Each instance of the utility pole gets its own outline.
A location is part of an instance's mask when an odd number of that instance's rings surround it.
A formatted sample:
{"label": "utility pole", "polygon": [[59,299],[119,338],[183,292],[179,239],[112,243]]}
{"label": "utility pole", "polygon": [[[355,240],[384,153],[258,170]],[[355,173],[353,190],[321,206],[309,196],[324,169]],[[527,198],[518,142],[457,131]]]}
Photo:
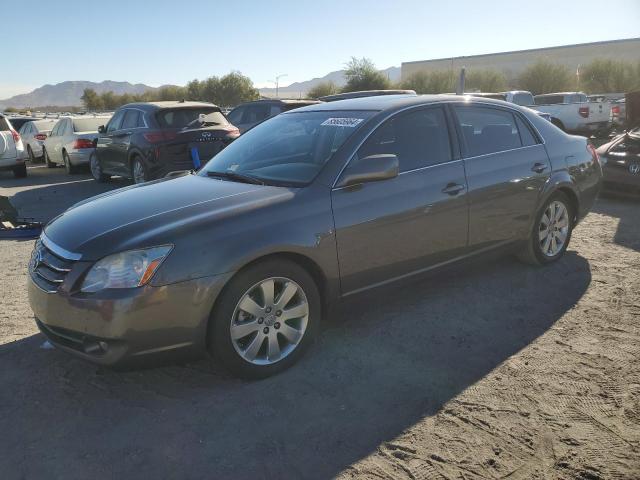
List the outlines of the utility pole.
{"label": "utility pole", "polygon": [[276,88],[276,98],[279,98],[279,79],[288,75],[288,74],[284,73],[286,74],[281,74],[276,76],[275,78]]}

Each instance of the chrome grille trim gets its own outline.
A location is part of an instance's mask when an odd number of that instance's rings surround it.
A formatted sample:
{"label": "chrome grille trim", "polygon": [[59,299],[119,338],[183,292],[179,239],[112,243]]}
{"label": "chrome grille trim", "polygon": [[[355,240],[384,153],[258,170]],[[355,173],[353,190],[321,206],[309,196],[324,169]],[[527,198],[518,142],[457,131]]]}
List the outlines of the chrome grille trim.
{"label": "chrome grille trim", "polygon": [[47,238],[43,233],[40,238],[36,241],[29,266],[29,271],[32,279],[35,285],[46,293],[56,293],[60,287],[64,282],[66,276],[71,270],[75,261],[82,256],[66,250],[60,247]]}
{"label": "chrome grille trim", "polygon": [[59,246],[53,242],[48,238],[44,232],[41,235],[40,240],[44,245],[48,249],[54,254],[60,258],[72,261],[77,261],[83,258],[81,254],[71,252]]}

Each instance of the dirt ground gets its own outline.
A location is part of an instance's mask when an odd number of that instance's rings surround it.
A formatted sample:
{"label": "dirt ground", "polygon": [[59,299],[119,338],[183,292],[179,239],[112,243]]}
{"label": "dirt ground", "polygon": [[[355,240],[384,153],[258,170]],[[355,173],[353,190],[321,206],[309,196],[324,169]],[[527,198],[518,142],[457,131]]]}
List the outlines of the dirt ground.
{"label": "dirt ground", "polygon": [[[279,376],[259,382],[239,381],[208,360],[141,371],[114,372],[78,360],[47,346],[35,326],[25,293],[26,267],[33,242],[0,242],[0,473],[1,479],[64,478],[322,479],[336,477],[343,479],[640,479],[640,201],[605,198],[576,230],[565,259],[543,270],[527,267],[510,258],[487,260],[439,274],[409,286],[398,287],[350,301],[326,326],[318,342],[301,363]],[[126,184],[99,186],[86,176],[68,177],[61,171],[34,167],[23,181],[0,173],[0,195],[9,195],[22,214],[46,220],[84,197]]]}

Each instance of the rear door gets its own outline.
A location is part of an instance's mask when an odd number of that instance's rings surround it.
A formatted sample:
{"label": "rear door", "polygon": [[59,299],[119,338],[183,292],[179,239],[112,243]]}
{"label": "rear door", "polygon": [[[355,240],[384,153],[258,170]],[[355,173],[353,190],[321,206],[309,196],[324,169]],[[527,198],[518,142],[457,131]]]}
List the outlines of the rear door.
{"label": "rear door", "polygon": [[468,105],[455,105],[454,110],[462,142],[465,166],[469,191],[469,244],[472,249],[478,249],[524,238],[528,233],[541,191],[550,174],[551,169],[546,150],[527,121],[517,112],[492,106]]}
{"label": "rear door", "polygon": [[333,189],[332,204],[335,223],[342,292],[346,294],[414,273],[463,254],[467,247],[468,212],[464,167],[451,143],[449,123],[444,107],[429,107],[398,114],[385,122],[373,132],[356,153],[358,159],[377,154],[394,154],[399,158],[400,174],[394,179]]}
{"label": "rear door", "polygon": [[2,160],[15,159],[17,155],[16,145],[11,130],[11,126],[5,117],[0,116],[0,161]]}
{"label": "rear door", "polygon": [[60,120],[56,134],[52,139],[51,146],[51,150],[48,149],[49,155],[52,160],[56,163],[63,163],[62,154],[62,149],[64,140],[64,136],[67,134],[68,126],[70,122],[69,118]]}

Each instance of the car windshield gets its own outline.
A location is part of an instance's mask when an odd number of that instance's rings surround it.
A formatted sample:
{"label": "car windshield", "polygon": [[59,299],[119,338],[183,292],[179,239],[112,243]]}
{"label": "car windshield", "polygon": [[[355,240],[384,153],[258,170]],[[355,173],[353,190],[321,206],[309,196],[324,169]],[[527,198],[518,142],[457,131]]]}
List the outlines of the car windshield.
{"label": "car windshield", "polygon": [[157,112],[156,117],[161,127],[170,128],[183,128],[192,124],[196,127],[195,122],[199,119],[201,114],[204,115],[203,119],[205,124],[210,125],[226,125],[229,123],[217,107],[202,107],[200,108],[188,108],[164,109]]}
{"label": "car windshield", "polygon": [[369,111],[346,111],[294,112],[271,118],[248,131],[209,161],[199,174],[205,176],[217,173],[234,173],[253,177],[267,184],[301,186],[311,182],[337,149],[369,118],[376,112]]}
{"label": "car windshield", "polygon": [[73,119],[73,127],[75,132],[97,132],[99,126],[107,123],[108,118],[94,117],[96,118],[89,118]]}

